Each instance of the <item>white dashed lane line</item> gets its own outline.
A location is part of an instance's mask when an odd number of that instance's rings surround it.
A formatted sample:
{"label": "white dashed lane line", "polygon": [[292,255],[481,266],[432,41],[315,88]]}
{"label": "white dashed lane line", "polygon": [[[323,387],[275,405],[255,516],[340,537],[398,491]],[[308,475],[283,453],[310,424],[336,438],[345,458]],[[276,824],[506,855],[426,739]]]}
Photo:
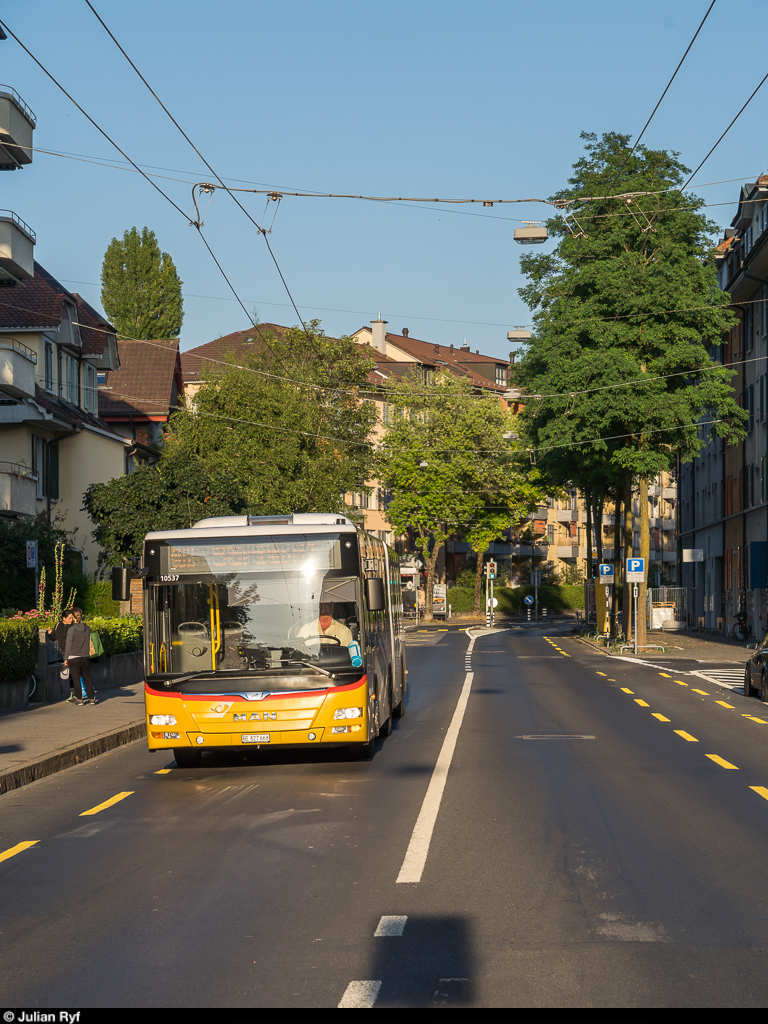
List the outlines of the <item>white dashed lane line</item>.
{"label": "white dashed lane line", "polygon": [[392,915],[388,916],[382,916],[373,936],[377,937],[402,936],[404,931],[407,920],[407,916],[401,916]]}

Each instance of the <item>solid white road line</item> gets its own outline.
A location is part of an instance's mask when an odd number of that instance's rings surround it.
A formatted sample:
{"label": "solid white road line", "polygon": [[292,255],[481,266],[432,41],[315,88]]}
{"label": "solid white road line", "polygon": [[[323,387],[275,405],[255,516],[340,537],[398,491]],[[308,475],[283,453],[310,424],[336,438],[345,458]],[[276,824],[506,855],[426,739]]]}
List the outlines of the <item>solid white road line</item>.
{"label": "solid white road line", "polygon": [[337,1008],[373,1008],[382,983],[380,980],[350,981]]}
{"label": "solid white road line", "polygon": [[[473,672],[468,672],[450,725],[447,732],[434,770],[397,879],[397,883],[416,883],[420,882],[427,858],[432,835],[461,725],[463,720],[473,679]],[[471,655],[475,639],[473,635],[468,648],[468,655]]]}
{"label": "solid white road line", "polygon": [[374,934],[375,937],[392,936],[402,936],[407,920],[407,916],[399,916],[391,915],[389,916],[382,916]]}

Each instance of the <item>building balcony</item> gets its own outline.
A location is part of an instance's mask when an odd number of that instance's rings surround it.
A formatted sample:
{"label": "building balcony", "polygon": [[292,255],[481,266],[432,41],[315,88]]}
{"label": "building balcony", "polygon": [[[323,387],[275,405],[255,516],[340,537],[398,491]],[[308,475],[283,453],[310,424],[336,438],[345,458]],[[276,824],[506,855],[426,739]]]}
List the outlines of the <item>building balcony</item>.
{"label": "building balcony", "polygon": [[5,462],[0,462],[0,514],[32,515],[36,515],[37,476],[32,473],[31,468],[17,463]]}
{"label": "building balcony", "polygon": [[0,85],[0,170],[13,170],[32,162],[33,157],[32,138],[36,122],[35,115],[14,89],[5,85]]}
{"label": "building balcony", "polygon": [[12,211],[0,210],[0,281],[9,280],[19,283],[34,277],[34,263],[33,250],[36,240],[35,233]]}
{"label": "building balcony", "polygon": [[677,554],[676,550],[664,550],[662,553],[662,558],[663,562],[677,562]]}
{"label": "building balcony", "polygon": [[662,497],[666,500],[677,500],[677,486],[669,486],[662,489]]}
{"label": "building balcony", "polygon": [[669,531],[674,531],[676,527],[676,521],[673,519],[663,519],[661,525],[662,530]]}
{"label": "building balcony", "polygon": [[556,549],[558,558],[564,559],[577,558],[579,554],[579,549],[578,545],[558,545]]}
{"label": "building balcony", "polygon": [[0,338],[0,394],[13,398],[35,397],[35,380],[37,356],[34,351],[13,338]]}
{"label": "building balcony", "polygon": [[648,493],[649,497],[655,497],[660,496],[662,488],[657,484],[648,484]]}
{"label": "building balcony", "polygon": [[578,513],[574,510],[566,509],[568,510],[557,510],[557,522],[575,522],[578,518]]}

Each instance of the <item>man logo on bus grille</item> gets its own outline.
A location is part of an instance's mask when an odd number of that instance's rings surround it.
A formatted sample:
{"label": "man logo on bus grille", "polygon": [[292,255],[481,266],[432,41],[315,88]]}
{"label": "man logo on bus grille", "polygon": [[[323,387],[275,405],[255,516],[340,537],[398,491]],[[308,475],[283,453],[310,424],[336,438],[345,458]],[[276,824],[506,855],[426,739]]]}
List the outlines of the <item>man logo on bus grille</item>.
{"label": "man logo on bus grille", "polygon": [[237,714],[239,713],[234,713],[234,722],[241,722],[257,720],[276,720],[276,712],[268,712],[256,713],[254,712],[248,717],[247,713]]}

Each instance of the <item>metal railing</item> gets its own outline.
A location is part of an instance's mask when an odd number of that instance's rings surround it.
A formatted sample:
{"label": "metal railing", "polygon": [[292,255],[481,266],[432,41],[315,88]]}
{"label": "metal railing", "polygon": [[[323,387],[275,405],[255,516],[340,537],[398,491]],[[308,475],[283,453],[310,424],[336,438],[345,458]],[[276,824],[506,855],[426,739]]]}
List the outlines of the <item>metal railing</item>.
{"label": "metal railing", "polygon": [[0,95],[10,98],[24,114],[30,122],[34,129],[36,126],[36,115],[13,87],[4,84],[0,84]]}
{"label": "metal railing", "polygon": [[7,475],[11,474],[21,477],[30,478],[37,481],[37,474],[33,473],[32,468],[23,464],[19,463],[4,461],[0,461],[0,473]]}
{"label": "metal railing", "polygon": [[0,209],[0,221],[7,221],[12,223],[33,242],[31,243],[36,244],[36,234],[31,227],[24,222],[17,214],[10,210]]}
{"label": "metal railing", "polygon": [[37,356],[36,352],[14,338],[5,338],[0,341],[0,350],[12,350],[18,352],[35,364],[37,363]]}

